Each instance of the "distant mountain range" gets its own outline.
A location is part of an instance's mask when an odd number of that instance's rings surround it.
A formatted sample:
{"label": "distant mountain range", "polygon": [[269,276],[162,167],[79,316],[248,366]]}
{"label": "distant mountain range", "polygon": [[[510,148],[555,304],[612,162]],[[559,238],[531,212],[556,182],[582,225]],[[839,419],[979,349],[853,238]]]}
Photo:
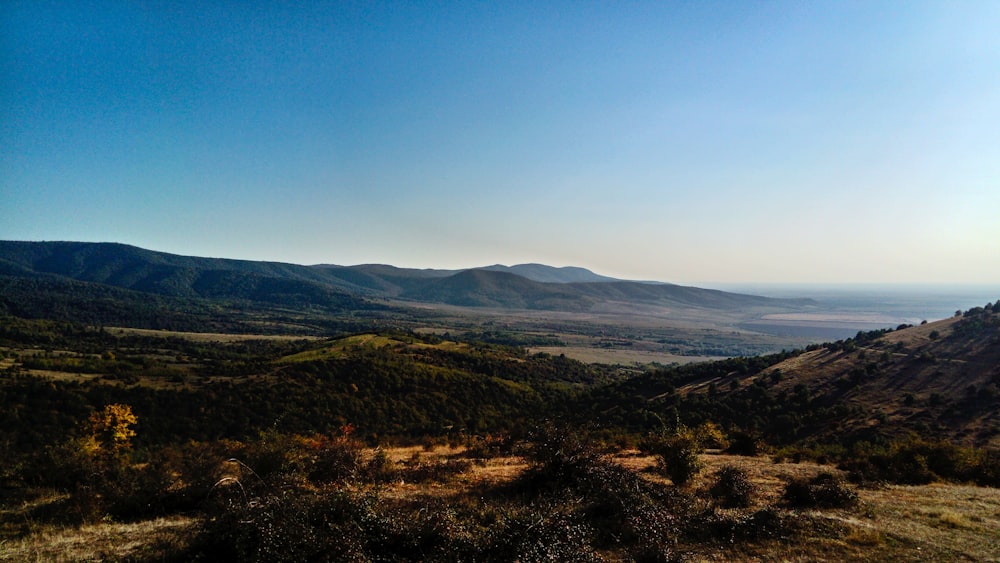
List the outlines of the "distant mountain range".
{"label": "distant mountain range", "polygon": [[460,306],[581,312],[603,309],[610,303],[632,306],[679,307],[730,311],[756,307],[797,308],[810,304],[810,300],[784,300],[670,284],[618,280],[575,267],[558,268],[539,264],[497,265],[461,270],[405,269],[387,265],[298,265],[285,263],[182,256],[113,243],[0,241],[0,277],[11,279],[44,279],[50,285],[68,281],[96,284],[165,297],[245,300],[292,306],[310,305],[346,309],[368,300],[392,300]]}

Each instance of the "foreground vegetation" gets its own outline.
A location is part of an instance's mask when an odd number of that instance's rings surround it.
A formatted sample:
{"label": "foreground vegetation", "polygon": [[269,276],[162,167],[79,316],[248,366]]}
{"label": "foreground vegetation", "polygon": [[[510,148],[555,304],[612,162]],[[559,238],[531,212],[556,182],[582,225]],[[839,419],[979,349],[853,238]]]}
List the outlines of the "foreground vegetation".
{"label": "foreground vegetation", "polygon": [[[0,466],[0,559],[211,561],[577,560],[792,559],[991,559],[1000,554],[1000,500],[994,488],[1000,486],[1000,457],[995,449],[948,433],[959,404],[985,427],[969,437],[987,437],[995,407],[996,363],[991,363],[1000,328],[1000,309],[989,304],[925,328],[870,333],[807,350],[643,371],[582,363],[556,355],[528,353],[522,348],[399,330],[349,332],[326,338],[215,337],[116,329],[7,316],[0,319],[0,421],[4,428]],[[930,365],[932,382],[949,377],[979,378],[976,388],[932,401],[919,394],[899,399],[926,433],[908,433],[847,401],[853,392],[887,384],[897,373],[918,374]],[[874,420],[873,431],[828,438],[831,420],[846,430],[854,420]],[[803,367],[819,358],[825,366],[849,366],[826,379]]]}
{"label": "foreground vegetation", "polygon": [[842,470],[812,463],[777,463],[768,458],[701,453],[682,485],[671,480],[674,443],[647,451],[604,449],[590,437],[549,425],[535,429],[524,441],[494,436],[471,438],[464,444],[370,449],[347,427],[334,435],[303,436],[266,433],[248,442],[194,442],[142,452],[130,450],[128,431],[130,418],[94,416],[89,438],[19,471],[23,487],[5,489],[0,558],[12,560],[301,561],[588,561],[621,560],[650,561],[781,558],[789,560],[982,560],[995,556],[1000,529],[1000,493],[953,485],[856,487]]}

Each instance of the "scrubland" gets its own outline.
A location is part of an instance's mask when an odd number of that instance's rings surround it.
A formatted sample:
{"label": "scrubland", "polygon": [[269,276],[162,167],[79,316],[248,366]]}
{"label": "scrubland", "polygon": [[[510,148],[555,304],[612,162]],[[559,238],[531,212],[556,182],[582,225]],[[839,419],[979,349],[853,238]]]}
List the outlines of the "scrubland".
{"label": "scrubland", "polygon": [[91,468],[110,480],[91,479],[84,488],[41,486],[4,491],[0,559],[12,561],[185,561],[189,560],[292,561],[541,561],[835,561],[856,560],[987,561],[1000,559],[1000,491],[991,488],[939,483],[915,486],[851,483],[849,474],[828,464],[777,462],[770,456],[738,456],[715,451],[698,454],[697,468],[683,485],[672,482],[662,456],[635,449],[621,450],[596,445],[560,428],[547,427],[521,443],[494,436],[467,439],[464,443],[371,448],[352,438],[349,431],[333,437],[268,435],[252,443],[195,444],[125,468],[112,459],[94,460]]}

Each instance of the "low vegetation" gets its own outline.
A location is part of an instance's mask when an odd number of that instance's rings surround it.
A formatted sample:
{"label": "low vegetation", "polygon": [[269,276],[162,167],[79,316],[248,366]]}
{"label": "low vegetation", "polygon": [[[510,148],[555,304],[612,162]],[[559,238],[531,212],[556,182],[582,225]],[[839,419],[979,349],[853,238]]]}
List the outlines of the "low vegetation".
{"label": "low vegetation", "polygon": [[[525,440],[491,439],[495,448],[482,449],[482,439],[463,444],[400,448],[372,448],[356,438],[350,426],[330,435],[299,436],[267,432],[251,440],[196,443],[140,451],[107,441],[77,458],[48,457],[48,474],[68,476],[57,480],[37,479],[39,466],[27,465],[5,476],[31,485],[5,489],[0,559],[32,559],[311,561],[474,560],[645,561],[766,558],[778,553],[798,559],[894,559],[963,557],[978,560],[991,552],[990,535],[1000,531],[1000,495],[991,489],[968,490],[947,505],[937,498],[949,488],[938,486],[933,502],[924,501],[919,485],[861,490],[848,483],[839,469],[813,464],[772,463],[770,459],[701,454],[705,468],[681,488],[659,474],[656,457],[604,447],[595,437],[548,423],[537,428]],[[905,510],[893,501],[899,495],[913,496]],[[917,523],[930,529],[915,534],[906,527]],[[966,542],[956,547],[956,534]]]}

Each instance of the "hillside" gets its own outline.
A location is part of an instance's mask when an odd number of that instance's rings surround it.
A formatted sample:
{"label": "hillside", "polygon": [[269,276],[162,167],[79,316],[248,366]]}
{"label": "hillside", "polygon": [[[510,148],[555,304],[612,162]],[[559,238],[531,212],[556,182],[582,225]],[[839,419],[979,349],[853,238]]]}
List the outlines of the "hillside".
{"label": "hillside", "polygon": [[616,370],[552,356],[529,356],[520,349],[467,343],[405,333],[363,333],[331,339],[297,339],[273,337],[231,338],[219,335],[109,329],[0,316],[0,422],[8,431],[4,438],[9,449],[37,447],[73,433],[81,413],[112,403],[128,403],[144,421],[141,443],[158,444],[180,439],[246,438],[270,428],[291,432],[330,432],[350,422],[367,436],[417,437],[504,430],[513,431],[544,415],[549,405],[575,388],[606,382]]}
{"label": "hillside", "polygon": [[536,282],[509,272],[485,270],[468,270],[423,285],[403,294],[403,297],[417,301],[436,302],[469,307],[487,307],[521,309],[539,309],[580,311],[589,309],[596,301],[582,294],[572,285]]}
{"label": "hillside", "polygon": [[774,311],[793,311],[811,305],[810,300],[783,300],[672,285],[622,281],[600,276],[582,268],[555,268],[538,264],[525,264],[511,267],[501,266],[456,271],[407,269],[384,265],[337,266],[333,265],[307,266],[283,263],[182,256],[111,243],[0,241],[0,277],[69,280],[170,297],[205,299],[243,300],[298,308],[316,306],[339,310],[367,308],[366,299],[391,299],[462,306],[580,312],[649,307],[699,309],[731,312],[759,306]]}
{"label": "hillside", "polygon": [[0,241],[0,273],[11,275],[26,275],[51,274],[79,281],[97,283],[154,294],[183,297],[227,297],[269,301],[282,300],[282,294],[302,295],[308,298],[331,293],[365,293],[365,287],[340,278],[337,271],[282,263],[194,257],[157,252],[116,243],[45,242]]}
{"label": "hillside", "polygon": [[863,437],[897,435],[906,431],[944,436],[958,442],[1000,447],[1000,307],[995,310],[972,309],[961,316],[884,333],[868,333],[847,343],[819,348],[773,366],[784,378],[775,388],[792,392],[799,385],[808,386],[814,401],[847,405],[856,414],[846,420],[832,421],[818,432],[827,436],[846,435]]}
{"label": "hillside", "polygon": [[968,445],[1000,447],[1000,306],[987,305],[952,318],[916,326],[862,333],[853,338],[824,345],[813,345],[803,351],[750,358],[742,358],[648,373],[591,394],[578,408],[609,424],[624,424],[638,428],[664,420],[680,420],[693,425],[709,420],[730,428],[749,432],[775,444],[814,442],[851,444],[860,440],[876,441],[914,434]]}

